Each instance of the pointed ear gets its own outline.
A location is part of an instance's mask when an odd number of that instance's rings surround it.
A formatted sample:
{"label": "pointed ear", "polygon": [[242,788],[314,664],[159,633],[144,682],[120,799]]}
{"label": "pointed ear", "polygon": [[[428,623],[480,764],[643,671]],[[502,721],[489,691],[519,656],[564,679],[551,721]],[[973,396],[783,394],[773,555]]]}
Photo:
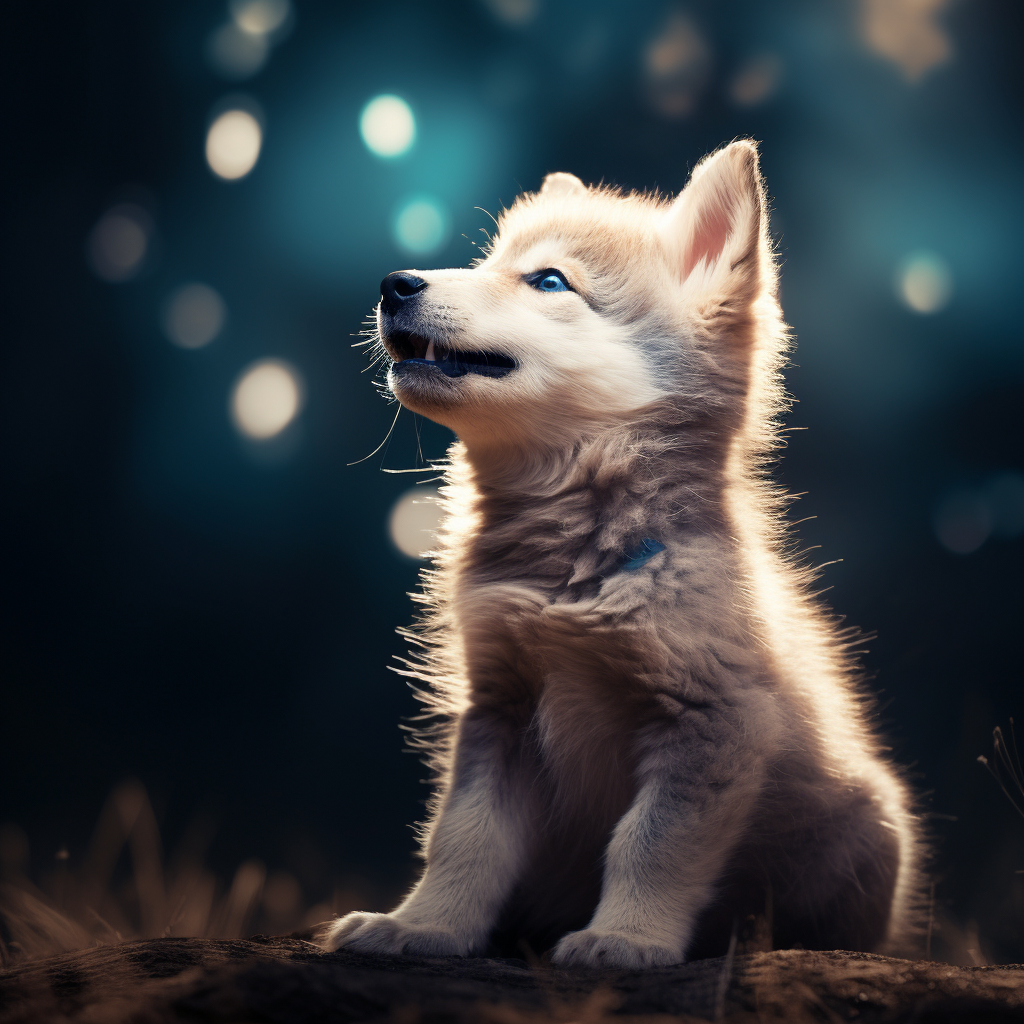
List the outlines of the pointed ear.
{"label": "pointed ear", "polygon": [[587,190],[585,185],[577,176],[564,172],[555,172],[547,175],[544,179],[539,194],[548,198],[563,198],[573,195],[584,194]]}
{"label": "pointed ear", "polygon": [[745,140],[733,143],[705,158],[694,170],[687,186],[672,204],[661,225],[662,238],[676,279],[707,304],[726,307],[735,314],[745,311],[761,292],[774,286],[774,269],[767,232],[767,214],[756,144]]}

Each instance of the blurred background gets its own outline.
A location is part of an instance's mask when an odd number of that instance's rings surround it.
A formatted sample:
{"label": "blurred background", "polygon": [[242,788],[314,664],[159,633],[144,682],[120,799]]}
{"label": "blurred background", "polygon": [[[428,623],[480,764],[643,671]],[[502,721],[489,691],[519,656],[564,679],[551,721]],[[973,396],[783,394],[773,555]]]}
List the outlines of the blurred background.
{"label": "blurred background", "polygon": [[[423,814],[423,768],[403,751],[398,721],[416,708],[394,665],[433,514],[431,475],[391,474],[441,457],[451,437],[383,400],[355,342],[378,298],[378,281],[392,269],[467,265],[499,209],[555,169],[636,189],[678,190],[700,156],[739,135],[760,139],[783,269],[782,302],[799,344],[787,381],[797,400],[780,477],[800,498],[792,514],[836,610],[871,636],[865,657],[888,739],[919,793],[935,844],[934,951],[973,962],[1024,960],[1024,819],[978,759],[1024,710],[1020,649],[1024,522],[1019,253],[1022,230],[1019,31],[1015,5],[983,0],[864,0],[749,2],[478,0],[357,6],[308,0],[15,5],[4,22],[5,308],[3,395],[5,647],[0,718],[0,868],[25,908],[62,910],[83,932],[197,934],[285,931],[348,909],[388,909],[415,874],[413,823]],[[1004,764],[1006,792],[1024,802]]]}

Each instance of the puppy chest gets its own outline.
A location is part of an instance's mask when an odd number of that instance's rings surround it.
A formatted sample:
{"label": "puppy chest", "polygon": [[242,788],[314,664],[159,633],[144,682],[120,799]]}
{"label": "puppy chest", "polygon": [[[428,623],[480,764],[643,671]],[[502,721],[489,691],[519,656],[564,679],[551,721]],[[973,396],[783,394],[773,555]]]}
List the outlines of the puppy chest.
{"label": "puppy chest", "polygon": [[617,818],[633,799],[634,750],[638,721],[637,709],[603,681],[580,675],[550,673],[540,684],[538,698],[529,729],[531,744],[536,752],[542,775],[552,797],[566,812],[574,808],[590,816]]}

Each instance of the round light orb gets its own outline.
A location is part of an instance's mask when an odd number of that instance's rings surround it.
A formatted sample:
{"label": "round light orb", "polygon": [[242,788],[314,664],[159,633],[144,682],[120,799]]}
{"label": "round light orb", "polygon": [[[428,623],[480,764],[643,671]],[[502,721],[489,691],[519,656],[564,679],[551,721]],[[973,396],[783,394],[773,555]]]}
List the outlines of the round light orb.
{"label": "round light orb", "polygon": [[778,88],[782,73],[782,62],[775,54],[762,54],[747,62],[732,81],[729,90],[733,102],[740,106],[756,106],[771,98]]}
{"label": "round light orb", "polygon": [[426,559],[436,545],[438,532],[443,516],[437,488],[415,487],[405,493],[394,505],[389,520],[389,532],[393,542],[400,552],[414,559]]}
{"label": "round light orb", "polygon": [[246,110],[232,109],[219,115],[209,128],[206,141],[206,159],[212,171],[221,178],[228,180],[237,180],[248,174],[257,163],[262,143],[262,129],[255,116]]}
{"label": "round light orb", "polygon": [[241,376],[234,387],[230,405],[232,420],[241,434],[255,440],[267,440],[277,435],[294,420],[301,408],[303,399],[302,388],[297,372],[282,360],[266,359],[251,365]]}
{"label": "round light orb", "polygon": [[230,0],[229,9],[232,17],[239,28],[245,32],[254,35],[266,35],[274,32],[283,25],[290,12],[290,0]]}
{"label": "round light orb", "polygon": [[396,243],[402,250],[415,255],[426,255],[436,252],[442,248],[449,238],[449,218],[446,208],[438,200],[428,197],[418,197],[408,201],[399,208],[393,223],[393,236]]}
{"label": "round light orb", "polygon": [[212,32],[207,41],[206,53],[208,62],[213,69],[224,78],[238,80],[248,78],[260,71],[266,62],[270,52],[270,44],[264,35],[247,32],[233,22],[229,22]]}
{"label": "round light orb", "polygon": [[400,97],[393,95],[381,95],[371,100],[364,108],[360,117],[360,132],[364,142],[371,152],[380,157],[393,158],[401,155],[408,151],[415,139],[415,120],[409,105]]}
{"label": "round light orb", "polygon": [[170,341],[181,348],[196,349],[203,347],[215,339],[222,329],[226,318],[226,306],[220,295],[212,288],[201,283],[192,283],[183,286],[170,295],[164,307],[161,320],[163,331]]}
{"label": "round light orb", "polygon": [[142,267],[150,242],[152,227],[149,217],[142,209],[129,204],[124,204],[112,208],[103,215],[92,230],[87,241],[86,252],[87,260],[94,273],[103,280],[114,283],[126,281],[136,276]]}
{"label": "round light orb", "polygon": [[937,507],[933,523],[935,534],[942,546],[954,553],[964,555],[972,553],[981,547],[992,532],[992,519],[990,510],[983,496],[969,489],[950,493]]}
{"label": "round light orb", "polygon": [[490,10],[495,18],[507,25],[517,27],[524,27],[536,18],[540,6],[538,0],[485,0],[485,4]]}
{"label": "round light orb", "polygon": [[933,314],[944,308],[949,302],[952,292],[952,276],[948,264],[939,256],[933,252],[923,250],[911,254],[903,261],[897,273],[895,282],[897,294],[908,308],[919,314]]}

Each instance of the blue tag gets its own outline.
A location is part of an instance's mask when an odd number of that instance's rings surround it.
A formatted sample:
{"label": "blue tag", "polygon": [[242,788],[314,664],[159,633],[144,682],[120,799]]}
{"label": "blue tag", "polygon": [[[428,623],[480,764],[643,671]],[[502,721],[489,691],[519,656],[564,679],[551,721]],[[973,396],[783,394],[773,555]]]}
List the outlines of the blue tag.
{"label": "blue tag", "polygon": [[645,564],[657,554],[665,549],[665,545],[655,539],[643,539],[639,544],[638,548],[628,554],[626,562],[622,565],[621,570],[636,570]]}

